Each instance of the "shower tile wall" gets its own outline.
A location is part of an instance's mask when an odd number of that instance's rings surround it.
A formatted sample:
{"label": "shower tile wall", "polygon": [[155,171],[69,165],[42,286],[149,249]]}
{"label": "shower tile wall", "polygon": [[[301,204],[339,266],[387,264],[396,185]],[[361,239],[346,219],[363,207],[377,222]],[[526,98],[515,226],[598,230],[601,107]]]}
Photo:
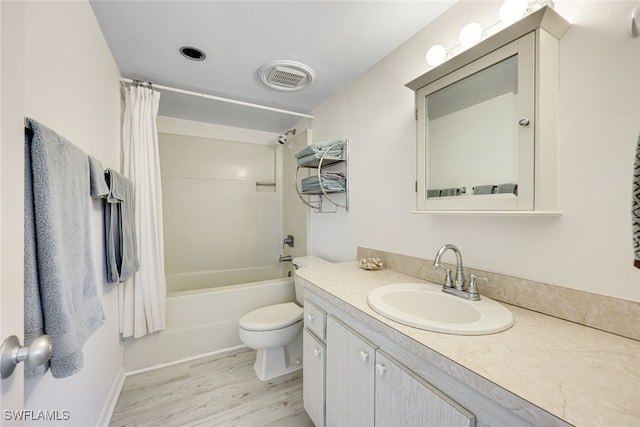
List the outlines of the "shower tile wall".
{"label": "shower tile wall", "polygon": [[[165,249],[165,267],[168,279],[168,292],[187,289],[171,289],[171,276],[201,272],[270,266],[275,278],[279,276],[278,261],[282,236],[282,216],[281,197],[275,186],[255,184],[276,184],[276,151],[275,146],[236,142],[164,133],[159,133],[159,141],[162,178]],[[193,287],[208,287],[206,283],[193,283]]]}

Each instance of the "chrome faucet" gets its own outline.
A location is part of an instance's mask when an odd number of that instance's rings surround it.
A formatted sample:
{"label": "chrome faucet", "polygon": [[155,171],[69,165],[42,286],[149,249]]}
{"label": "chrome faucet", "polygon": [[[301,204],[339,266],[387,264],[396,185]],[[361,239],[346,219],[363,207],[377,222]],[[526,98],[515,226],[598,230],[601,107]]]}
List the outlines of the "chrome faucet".
{"label": "chrome faucet", "polygon": [[[482,279],[488,281],[488,278],[476,275],[472,273],[468,284],[465,283],[462,258],[460,250],[454,244],[446,244],[439,249],[435,257],[433,264],[437,270],[445,270],[445,277],[443,285],[443,291],[454,295],[474,301],[480,300],[480,298],[475,281],[477,279]],[[451,269],[441,266],[441,258],[447,250],[452,250],[456,256],[456,271],[454,284],[452,283],[451,274]]]}

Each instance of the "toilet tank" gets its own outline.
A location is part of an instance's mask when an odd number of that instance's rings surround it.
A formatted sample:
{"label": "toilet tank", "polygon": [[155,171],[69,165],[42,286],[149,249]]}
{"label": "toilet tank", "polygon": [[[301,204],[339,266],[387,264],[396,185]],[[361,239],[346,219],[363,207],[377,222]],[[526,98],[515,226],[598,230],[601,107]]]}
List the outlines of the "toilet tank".
{"label": "toilet tank", "polygon": [[296,299],[300,305],[304,305],[304,289],[302,284],[298,280],[297,275],[297,271],[302,268],[313,265],[325,264],[329,264],[330,262],[320,258],[313,256],[307,256],[303,257],[299,257],[293,258],[294,272],[294,279]]}

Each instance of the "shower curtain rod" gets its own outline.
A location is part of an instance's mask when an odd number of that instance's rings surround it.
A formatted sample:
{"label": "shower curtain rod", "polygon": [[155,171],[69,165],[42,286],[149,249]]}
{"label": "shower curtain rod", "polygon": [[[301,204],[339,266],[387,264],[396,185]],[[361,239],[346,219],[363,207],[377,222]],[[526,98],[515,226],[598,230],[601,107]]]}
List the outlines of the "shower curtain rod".
{"label": "shower curtain rod", "polygon": [[[152,84],[153,88],[159,89],[192,96],[200,97],[206,99],[224,102],[248,107],[276,112],[300,117],[314,119],[313,115],[306,114],[272,107],[256,104],[236,100],[228,98],[220,97],[186,90],[160,85],[156,84]],[[134,80],[127,78],[119,78],[122,83],[134,84]]]}

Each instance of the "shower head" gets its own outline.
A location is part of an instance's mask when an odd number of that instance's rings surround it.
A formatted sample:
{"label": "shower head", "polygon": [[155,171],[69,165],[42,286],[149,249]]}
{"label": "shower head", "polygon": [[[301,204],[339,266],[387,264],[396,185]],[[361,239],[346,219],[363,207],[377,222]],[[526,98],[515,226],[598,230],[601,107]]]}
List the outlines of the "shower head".
{"label": "shower head", "polygon": [[277,139],[278,143],[283,145],[287,143],[288,141],[287,135],[291,133],[291,134],[295,136],[296,134],[296,129],[292,129],[290,130],[289,130],[283,134],[279,135]]}

